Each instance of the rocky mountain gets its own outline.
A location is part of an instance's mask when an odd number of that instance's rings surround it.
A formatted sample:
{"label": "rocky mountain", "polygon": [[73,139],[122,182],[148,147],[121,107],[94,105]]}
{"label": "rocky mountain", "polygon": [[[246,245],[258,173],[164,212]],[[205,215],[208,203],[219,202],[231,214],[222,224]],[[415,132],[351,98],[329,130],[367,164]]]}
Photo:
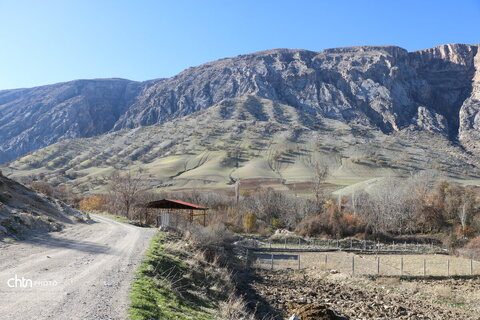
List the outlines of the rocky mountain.
{"label": "rocky mountain", "polygon": [[88,137],[95,136],[110,131],[118,120],[142,93],[145,88],[161,80],[140,83],[121,79],[103,79],[99,80],[79,80],[28,89],[0,90],[0,164],[11,160],[17,157],[65,139]]}
{"label": "rocky mountain", "polygon": [[470,150],[477,148],[479,122],[478,118],[480,81],[478,45],[450,44],[413,52],[394,46],[367,46],[329,49],[318,52],[303,50],[275,49],[223,59],[185,70],[173,78],[139,82],[118,79],[80,80],[35,88],[0,91],[0,163],[12,160],[17,157],[64,139],[89,137],[120,129],[159,124],[208,108],[226,99],[252,95],[292,106],[298,110],[312,112],[326,118],[372,125],[387,134],[409,126],[443,134],[454,140],[459,139]]}
{"label": "rocky mountain", "polygon": [[25,236],[32,232],[53,231],[60,230],[64,224],[71,224],[89,219],[87,215],[77,210],[72,209],[62,202],[38,193],[26,187],[3,176],[0,171],[0,241],[5,237],[12,237],[17,238]]}
{"label": "rocky mountain", "polygon": [[128,128],[161,123],[211,106],[225,99],[251,94],[292,106],[300,110],[314,111],[325,117],[349,122],[353,121],[371,124],[385,132],[396,131],[412,124],[422,129],[432,129],[456,137],[459,126],[459,110],[472,91],[472,79],[475,73],[474,59],[478,51],[478,46],[454,44],[409,53],[402,48],[391,46],[339,48],[318,52],[282,49],[260,52],[217,61],[189,69],[172,78],[152,86],[145,91],[145,96],[139,99],[115,124],[115,129]]}

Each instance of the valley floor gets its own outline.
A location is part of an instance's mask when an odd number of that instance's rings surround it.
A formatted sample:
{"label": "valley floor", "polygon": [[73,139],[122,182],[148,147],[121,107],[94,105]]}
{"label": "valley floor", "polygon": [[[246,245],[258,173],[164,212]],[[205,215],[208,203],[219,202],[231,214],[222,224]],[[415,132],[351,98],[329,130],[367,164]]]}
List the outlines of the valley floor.
{"label": "valley floor", "polygon": [[93,224],[69,227],[61,232],[45,234],[17,243],[0,245],[0,319],[14,319],[127,319],[128,299],[129,289],[134,277],[134,273],[143,258],[143,254],[155,232],[155,229],[141,228],[118,222],[102,216],[92,215]]}

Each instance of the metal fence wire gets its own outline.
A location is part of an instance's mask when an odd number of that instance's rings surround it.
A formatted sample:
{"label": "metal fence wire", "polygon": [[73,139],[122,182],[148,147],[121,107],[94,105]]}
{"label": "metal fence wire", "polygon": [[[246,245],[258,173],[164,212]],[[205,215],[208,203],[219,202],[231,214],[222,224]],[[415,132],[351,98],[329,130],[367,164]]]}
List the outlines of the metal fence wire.
{"label": "metal fence wire", "polygon": [[340,240],[330,239],[314,239],[292,238],[287,237],[270,240],[256,242],[258,247],[259,248],[263,248],[283,250],[303,250],[307,251],[322,250],[344,250],[359,251],[382,252],[397,252],[422,253],[426,254],[441,253],[448,253],[448,250],[442,246],[439,242],[411,242],[403,241],[381,242],[365,240],[351,239],[344,239]]}
{"label": "metal fence wire", "polygon": [[421,254],[408,254],[404,255],[392,254],[384,254],[380,255],[372,254],[361,254],[337,251],[329,252],[269,252],[253,251],[248,249],[245,251],[247,263],[249,267],[260,268],[274,270],[301,269],[317,269],[321,271],[328,271],[334,273],[339,272],[354,275],[408,276],[461,276],[480,275],[480,270],[479,263],[472,259],[443,255]]}

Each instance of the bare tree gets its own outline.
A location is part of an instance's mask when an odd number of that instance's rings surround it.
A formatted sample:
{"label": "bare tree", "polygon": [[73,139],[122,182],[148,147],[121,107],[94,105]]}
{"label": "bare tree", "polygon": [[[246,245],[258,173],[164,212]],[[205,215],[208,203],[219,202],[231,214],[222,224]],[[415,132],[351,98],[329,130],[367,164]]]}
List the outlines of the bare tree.
{"label": "bare tree", "polygon": [[313,157],[310,156],[304,159],[305,165],[311,169],[313,174],[312,179],[312,191],[314,195],[316,203],[319,203],[323,200],[323,185],[329,173],[329,169],[328,165],[324,162],[320,160],[311,158]]}
{"label": "bare tree", "polygon": [[108,189],[110,198],[113,202],[113,207],[120,210],[121,214],[128,218],[131,218],[131,212],[136,200],[137,195],[142,191],[142,185],[141,172],[137,171],[133,173],[130,170],[126,173],[122,174],[118,171],[114,171],[109,177]]}
{"label": "bare tree", "polygon": [[271,170],[277,173],[277,174],[281,174],[279,172],[285,165],[285,163],[282,158],[282,152],[279,150],[275,149],[271,149],[267,157],[267,163]]}
{"label": "bare tree", "polygon": [[457,214],[461,224],[462,230],[462,234],[465,239],[466,236],[466,229],[467,223],[473,210],[474,203],[475,199],[475,197],[474,193],[472,189],[468,187],[465,187],[463,193],[461,197],[461,202],[459,207],[457,210]]}
{"label": "bare tree", "polygon": [[239,143],[238,143],[234,145],[229,149],[227,151],[227,158],[233,160],[235,169],[236,168],[239,168],[240,163],[242,160],[243,153],[243,149]]}
{"label": "bare tree", "polygon": [[376,186],[376,187],[368,193],[356,197],[357,207],[363,216],[367,226],[373,234],[388,232],[394,232],[400,234],[405,232],[409,223],[413,218],[415,214],[415,208],[413,200],[414,196],[407,180],[396,178],[386,178]]}

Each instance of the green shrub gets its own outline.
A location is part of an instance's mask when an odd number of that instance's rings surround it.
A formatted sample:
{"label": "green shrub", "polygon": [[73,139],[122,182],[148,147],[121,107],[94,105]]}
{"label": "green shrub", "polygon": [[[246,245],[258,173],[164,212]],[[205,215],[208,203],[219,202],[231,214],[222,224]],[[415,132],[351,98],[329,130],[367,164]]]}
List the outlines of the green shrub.
{"label": "green shrub", "polygon": [[243,219],[243,223],[244,231],[248,233],[252,233],[256,231],[257,229],[257,219],[256,215],[252,212],[248,212],[244,217]]}

